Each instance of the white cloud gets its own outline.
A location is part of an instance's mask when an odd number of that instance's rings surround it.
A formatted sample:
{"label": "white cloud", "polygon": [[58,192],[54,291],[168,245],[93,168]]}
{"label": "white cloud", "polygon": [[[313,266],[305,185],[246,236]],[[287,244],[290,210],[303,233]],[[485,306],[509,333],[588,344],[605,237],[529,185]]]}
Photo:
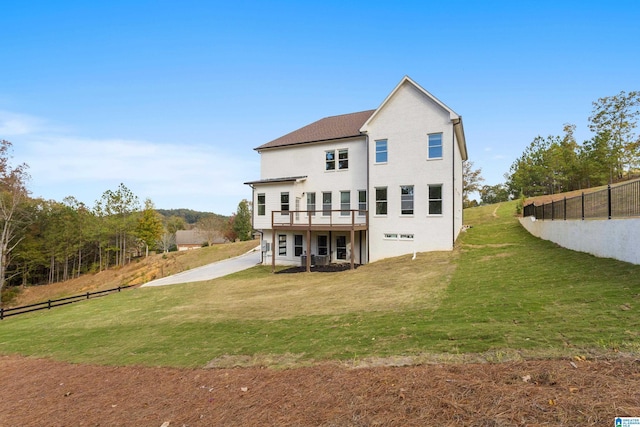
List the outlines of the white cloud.
{"label": "white cloud", "polygon": [[115,139],[94,139],[48,136],[44,137],[31,137],[21,142],[22,157],[16,160],[29,164],[33,196],[48,199],[61,200],[70,194],[91,207],[105,190],[114,189],[122,182],[141,199],[150,197],[158,208],[187,208],[227,214],[233,212],[241,199],[250,197],[250,188],[242,183],[259,175],[259,162],[250,152],[242,156],[224,151],[215,146],[178,144],[158,144],[146,141]]}
{"label": "white cloud", "polygon": [[0,135],[5,138],[18,135],[24,135],[38,132],[43,127],[44,123],[42,120],[35,117],[24,114],[18,114],[7,111],[0,110]]}

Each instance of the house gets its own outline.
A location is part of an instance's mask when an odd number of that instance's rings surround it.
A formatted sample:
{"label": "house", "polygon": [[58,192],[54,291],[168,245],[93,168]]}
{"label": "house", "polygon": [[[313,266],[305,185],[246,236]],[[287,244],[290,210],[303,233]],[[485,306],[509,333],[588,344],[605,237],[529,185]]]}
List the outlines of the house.
{"label": "house", "polygon": [[466,141],[461,117],[406,75],[377,109],[324,118],[255,148],[261,157],[260,179],[244,183],[251,186],[253,194],[253,227],[262,234],[263,262],[277,265],[305,264],[308,271],[313,264],[338,263],[363,264],[389,257],[428,251],[452,250],[462,226],[462,162],[467,159]]}
{"label": "house", "polygon": [[[204,231],[196,229],[192,229],[188,230],[176,230],[176,246],[178,251],[181,251],[200,248],[208,244],[211,237]],[[217,236],[212,239],[211,244],[217,244],[223,243],[225,242],[224,238]]]}

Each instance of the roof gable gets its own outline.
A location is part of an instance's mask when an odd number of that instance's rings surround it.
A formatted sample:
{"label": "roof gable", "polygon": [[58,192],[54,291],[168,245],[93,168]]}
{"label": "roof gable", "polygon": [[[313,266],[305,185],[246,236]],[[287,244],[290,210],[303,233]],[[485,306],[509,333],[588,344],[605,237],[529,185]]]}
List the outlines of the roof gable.
{"label": "roof gable", "polygon": [[292,145],[361,136],[360,129],[363,125],[371,116],[375,110],[368,110],[360,112],[334,116],[324,118],[260,146],[255,149],[258,151],[265,149],[274,148]]}
{"label": "roof gable", "polygon": [[433,95],[419,85],[408,76],[404,76],[400,82],[373,113],[365,122],[360,129],[361,133],[366,133],[369,124],[373,122],[379,114],[400,89],[403,85],[407,84],[411,85],[435,104],[448,113],[452,123],[458,146],[463,160],[467,160],[468,158],[466,143],[466,139],[462,122],[462,117]]}
{"label": "roof gable", "polygon": [[403,85],[407,84],[411,85],[420,92],[441,108],[450,114],[450,118],[452,121],[460,118],[460,116],[437,98],[419,85],[408,76],[404,76],[400,82],[366,121],[360,129],[361,132],[365,132],[369,124],[377,117],[380,112],[389,102],[395,95]]}

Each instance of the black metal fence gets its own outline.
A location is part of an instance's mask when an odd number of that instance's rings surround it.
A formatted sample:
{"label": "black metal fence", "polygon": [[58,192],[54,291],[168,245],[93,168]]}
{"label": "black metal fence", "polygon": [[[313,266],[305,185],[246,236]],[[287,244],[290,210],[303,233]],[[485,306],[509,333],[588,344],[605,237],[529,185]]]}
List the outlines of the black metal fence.
{"label": "black metal fence", "polygon": [[589,193],[583,193],[579,196],[557,200],[552,202],[539,205],[532,203],[523,207],[523,217],[532,216],[540,220],[594,219],[613,218],[620,218],[640,216],[640,180],[614,186],[609,185],[606,189]]}
{"label": "black metal fence", "polygon": [[0,320],[8,317],[40,310],[49,309],[59,306],[65,305],[84,300],[88,300],[92,297],[104,296],[110,293],[119,292],[123,289],[129,288],[136,285],[128,285],[126,286],[120,286],[116,288],[93,292],[85,292],[87,293],[59,299],[49,300],[44,302],[22,306],[9,308],[0,308]]}

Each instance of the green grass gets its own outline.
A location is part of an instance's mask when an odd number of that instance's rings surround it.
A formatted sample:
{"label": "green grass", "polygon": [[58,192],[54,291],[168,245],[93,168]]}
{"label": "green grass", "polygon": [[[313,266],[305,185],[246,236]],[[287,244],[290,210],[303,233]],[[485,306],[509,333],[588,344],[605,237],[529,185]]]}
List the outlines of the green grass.
{"label": "green grass", "polygon": [[0,353],[50,357],[71,362],[122,365],[204,366],[214,359],[217,366],[236,363],[277,365],[302,364],[325,360],[357,361],[373,357],[410,356],[417,362],[433,359],[465,360],[479,355],[491,361],[514,357],[553,357],[580,354],[607,354],[640,351],[640,266],[570,251],[528,235],[513,216],[515,202],[465,210],[465,222],[474,226],[460,237],[458,247],[453,253],[423,253],[413,262],[410,256],[381,261],[344,273],[271,274],[269,268],[257,267],[225,278],[204,282],[155,288],[143,288],[43,312],[9,318],[0,322]]}

